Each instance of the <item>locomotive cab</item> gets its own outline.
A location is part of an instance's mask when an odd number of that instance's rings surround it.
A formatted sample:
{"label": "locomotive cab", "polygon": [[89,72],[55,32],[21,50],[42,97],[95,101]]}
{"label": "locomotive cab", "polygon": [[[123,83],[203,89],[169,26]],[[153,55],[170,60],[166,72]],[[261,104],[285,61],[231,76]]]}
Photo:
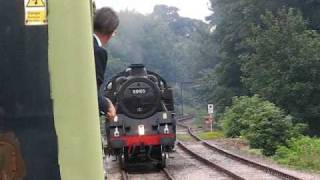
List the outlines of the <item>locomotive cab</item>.
{"label": "locomotive cab", "polygon": [[173,149],[176,138],[176,124],[174,114],[174,110],[172,90],[167,84],[165,80],[157,74],[147,70],[142,64],[134,64],[110,80],[106,87],[106,96],[115,104],[117,111],[117,118],[112,122],[106,124],[108,145],[112,153],[120,157],[123,167],[130,163],[145,162],[152,162],[163,167],[165,166],[166,154]]}

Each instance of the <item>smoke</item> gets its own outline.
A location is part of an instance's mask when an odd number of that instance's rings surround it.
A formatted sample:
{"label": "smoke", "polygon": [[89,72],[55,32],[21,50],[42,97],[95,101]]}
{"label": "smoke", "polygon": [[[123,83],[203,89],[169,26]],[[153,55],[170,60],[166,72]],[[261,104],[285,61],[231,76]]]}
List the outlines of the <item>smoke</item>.
{"label": "smoke", "polygon": [[126,62],[131,64],[134,63],[143,63],[145,55],[145,49],[142,43],[145,37],[145,21],[146,17],[145,16],[134,11],[129,11],[128,10],[119,12],[120,25],[117,31],[116,35],[112,41],[111,39],[109,48],[111,53],[114,57],[119,57],[121,61]]}

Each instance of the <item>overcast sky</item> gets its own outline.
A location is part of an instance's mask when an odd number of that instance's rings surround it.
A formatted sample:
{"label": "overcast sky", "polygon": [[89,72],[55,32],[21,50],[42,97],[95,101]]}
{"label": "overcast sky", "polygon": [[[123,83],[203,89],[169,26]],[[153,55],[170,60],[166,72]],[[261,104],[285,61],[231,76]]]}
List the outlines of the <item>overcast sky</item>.
{"label": "overcast sky", "polygon": [[205,17],[211,14],[211,13],[208,8],[209,6],[209,0],[95,0],[98,8],[105,6],[107,6],[111,7],[117,11],[127,9],[131,10],[135,10],[143,14],[147,14],[152,12],[154,5],[159,4],[166,4],[166,5],[178,7],[180,10],[179,12],[180,16],[183,16],[192,18],[197,19],[204,20]]}

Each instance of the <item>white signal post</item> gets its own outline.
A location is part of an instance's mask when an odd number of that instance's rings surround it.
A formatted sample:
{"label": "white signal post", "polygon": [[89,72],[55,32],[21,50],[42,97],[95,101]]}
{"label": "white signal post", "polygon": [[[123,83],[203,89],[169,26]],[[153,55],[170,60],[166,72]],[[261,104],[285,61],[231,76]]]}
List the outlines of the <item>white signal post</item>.
{"label": "white signal post", "polygon": [[208,104],[208,111],[209,117],[210,125],[211,133],[213,130],[213,120],[214,106],[213,104]]}

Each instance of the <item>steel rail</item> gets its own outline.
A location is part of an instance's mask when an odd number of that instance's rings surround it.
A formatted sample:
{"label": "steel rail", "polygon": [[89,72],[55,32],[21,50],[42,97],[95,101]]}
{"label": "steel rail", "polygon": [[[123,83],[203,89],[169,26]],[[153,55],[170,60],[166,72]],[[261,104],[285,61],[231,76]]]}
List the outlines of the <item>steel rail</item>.
{"label": "steel rail", "polygon": [[176,119],[178,122],[182,122],[193,119],[195,116],[194,114],[187,114],[189,115],[180,116],[176,117]]}
{"label": "steel rail", "polygon": [[201,162],[212,168],[216,169],[216,170],[225,174],[231,178],[237,180],[245,180],[245,179],[230,171],[215,163],[214,163],[207,159],[199,155],[188,148],[183,143],[179,142],[176,144],[183,150],[189,154],[193,157],[194,157]]}
{"label": "steel rail", "polygon": [[232,159],[240,162],[243,164],[259,169],[269,174],[271,174],[281,178],[293,180],[302,180],[302,179],[289,174],[285,173],[273,168],[259,163],[248,159],[243,157],[227,151],[214,145],[208,143],[197,136],[193,133],[191,128],[183,124],[179,123],[177,123],[178,125],[187,129],[189,134],[195,139],[200,142],[205,146],[210,149],[219,153]]}
{"label": "steel rail", "polygon": [[163,168],[161,171],[165,174],[168,180],[175,180],[175,179],[171,174],[167,168]]}

